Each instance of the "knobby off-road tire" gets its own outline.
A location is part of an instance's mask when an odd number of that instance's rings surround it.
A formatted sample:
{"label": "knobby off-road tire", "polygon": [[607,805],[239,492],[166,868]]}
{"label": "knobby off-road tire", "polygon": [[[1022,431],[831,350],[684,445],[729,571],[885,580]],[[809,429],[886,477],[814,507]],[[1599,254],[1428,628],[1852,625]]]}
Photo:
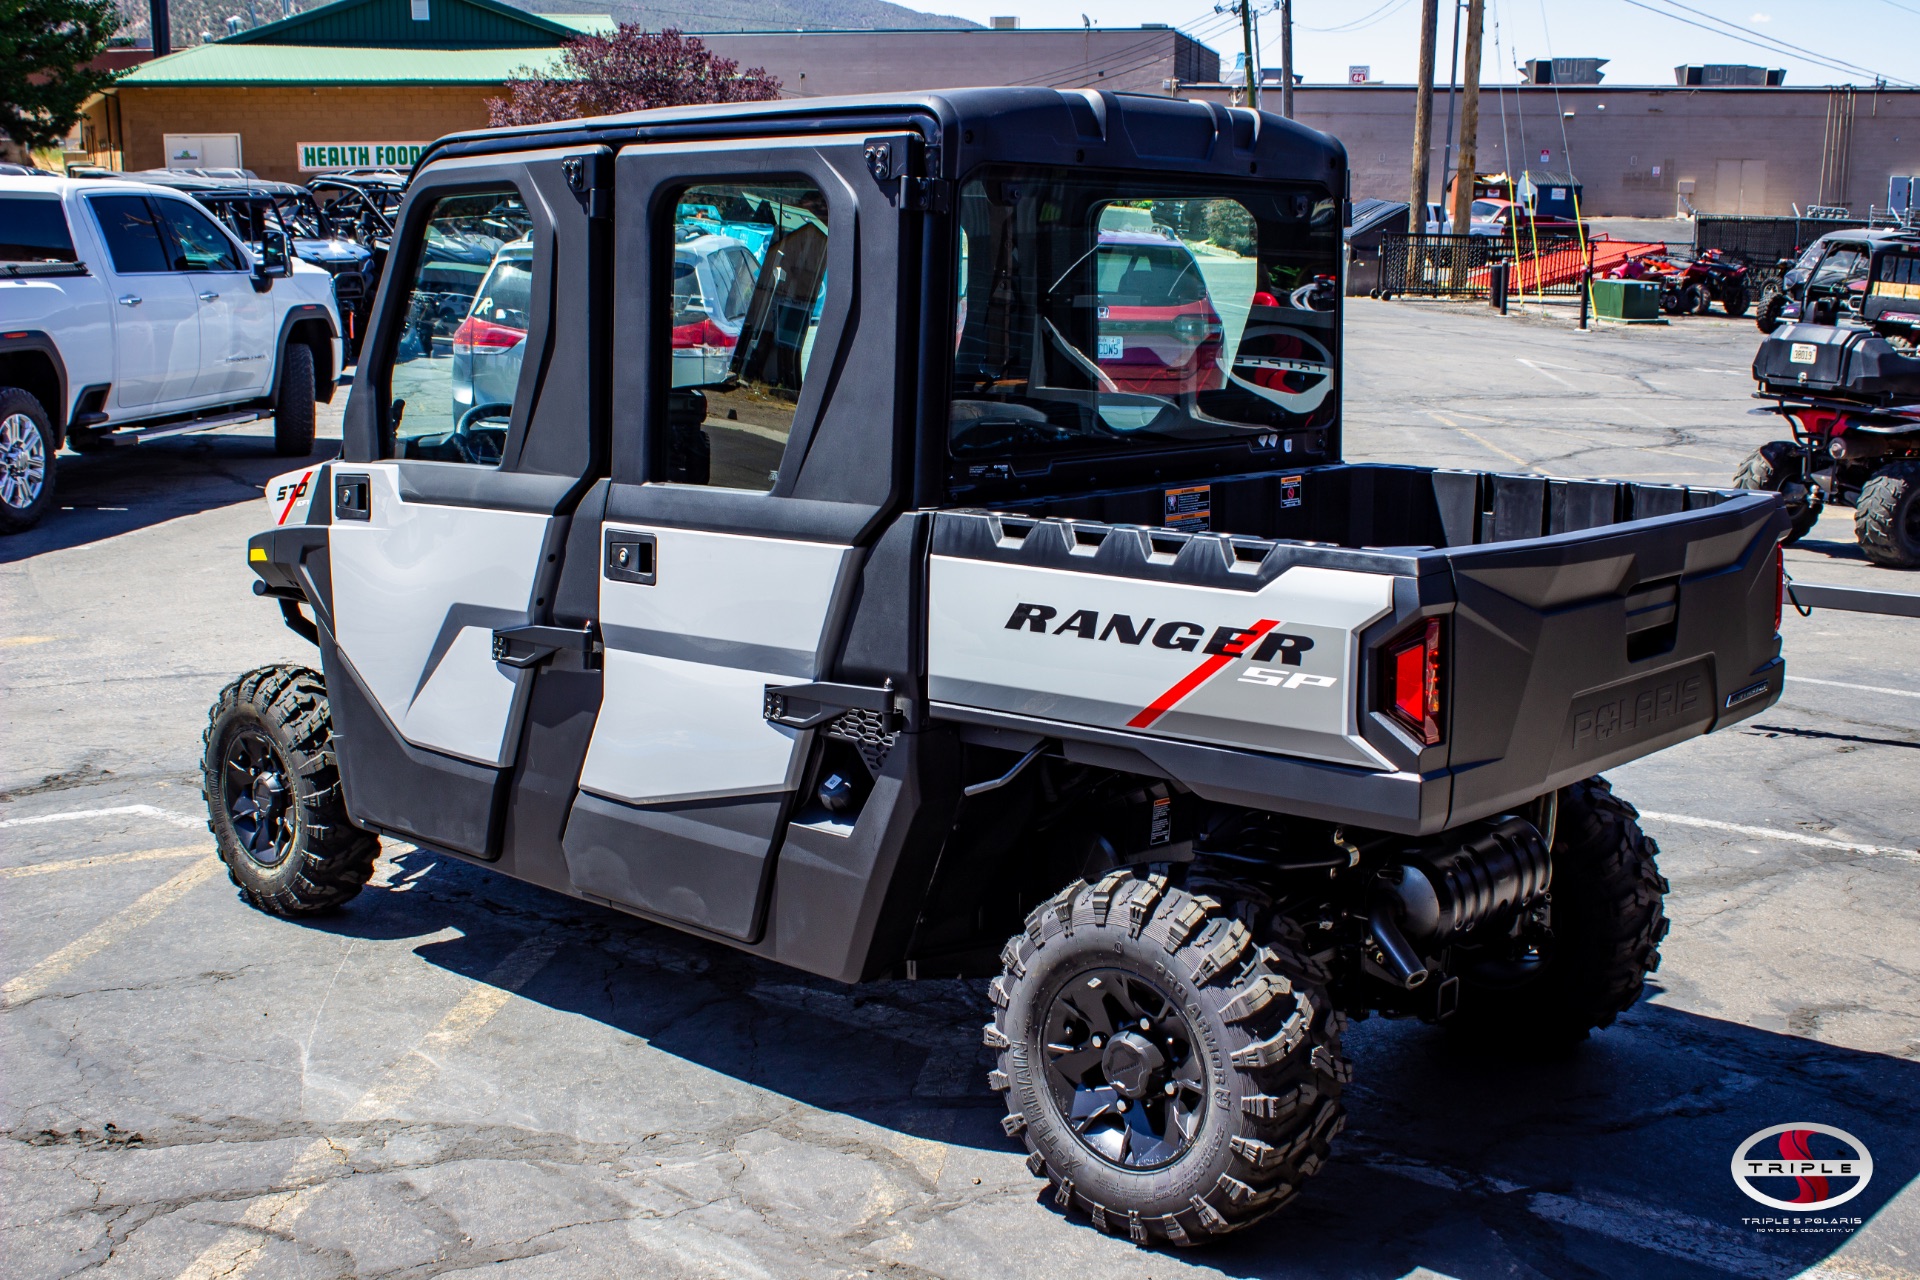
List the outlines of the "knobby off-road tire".
{"label": "knobby off-road tire", "polygon": [[1722,299],[1722,306],[1729,317],[1737,318],[1747,313],[1751,303],[1751,296],[1745,283],[1736,283],[1728,286]]}
{"label": "knobby off-road tire", "polygon": [[1782,290],[1772,289],[1763,295],[1755,315],[1756,327],[1764,334],[1772,334],[1782,323],[1783,312],[1788,300],[1786,294]]}
{"label": "knobby off-road tire", "polygon": [[346,812],[334,748],[329,707],[321,675],[309,669],[283,664],[250,671],[223,689],[213,705],[204,738],[203,795],[220,855],[234,884],[253,906],[276,915],[309,914],[334,909],[357,895],[369,879],[380,848],[376,836],[353,825]]}
{"label": "knobby off-road tire", "polygon": [[[1128,1235],[1134,1243],[1192,1245],[1254,1223],[1284,1205],[1329,1156],[1330,1142],[1345,1125],[1339,1095],[1352,1070],[1338,1048],[1344,1021],[1325,994],[1326,971],[1286,939],[1262,946],[1213,899],[1170,887],[1165,877],[1120,869],[1092,885],[1077,881],[1037,909],[1001,952],[1005,971],[989,987],[995,1013],[984,1040],[1000,1054],[988,1083],[1007,1095],[1006,1131],[1028,1147],[1030,1170],[1049,1181],[1058,1206],[1087,1213],[1099,1230]],[[1111,1106],[1128,1097],[1125,1115]]]}
{"label": "knobby off-road tire", "polygon": [[1920,460],[1911,459],[1892,462],[1868,479],[1855,506],[1855,531],[1858,542],[1870,560],[1885,567],[1908,569],[1920,568]]}
{"label": "knobby off-road tire", "polygon": [[312,452],[315,436],[316,406],[316,373],[312,349],[303,342],[289,342],[283,352],[281,372],[274,410],[274,442],[276,455],[286,457],[304,457]]}
{"label": "knobby off-road tire", "polygon": [[35,395],[18,387],[0,387],[0,533],[21,532],[34,526],[53,506],[57,447],[48,412]]}
{"label": "knobby off-road tire", "polygon": [[1541,941],[1542,967],[1524,980],[1508,981],[1469,972],[1460,974],[1459,1007],[1451,1022],[1462,1029],[1497,1041],[1553,1047],[1583,1040],[1592,1030],[1605,1028],[1641,997],[1645,976],[1659,968],[1659,944],[1669,930],[1662,903],[1669,886],[1656,867],[1657,845],[1640,829],[1635,808],[1614,795],[1607,781],[1596,776],[1561,791],[1552,857],[1551,936]]}
{"label": "knobby off-road tire", "polygon": [[[1785,461],[1795,448],[1789,442],[1770,442],[1749,454],[1736,473],[1734,484],[1739,488],[1761,491],[1779,492],[1793,470]],[[1807,496],[1797,499],[1783,494],[1791,521],[1791,528],[1784,545],[1792,545],[1802,539],[1818,522],[1823,507],[1808,489]]]}

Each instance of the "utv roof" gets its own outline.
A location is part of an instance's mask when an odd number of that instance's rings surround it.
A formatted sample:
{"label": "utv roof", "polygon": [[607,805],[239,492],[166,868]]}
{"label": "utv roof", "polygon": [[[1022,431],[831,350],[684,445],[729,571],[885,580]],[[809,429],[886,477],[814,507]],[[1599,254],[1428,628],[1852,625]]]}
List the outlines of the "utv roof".
{"label": "utv roof", "polygon": [[489,154],[515,150],[656,140],[914,130],[939,150],[939,176],[954,178],[983,163],[1004,162],[1329,181],[1347,165],[1344,146],[1330,136],[1269,113],[1145,94],[1021,87],[987,87],[898,95],[871,95],[668,108],[572,121],[458,133],[437,141],[421,158],[421,166],[440,156]]}

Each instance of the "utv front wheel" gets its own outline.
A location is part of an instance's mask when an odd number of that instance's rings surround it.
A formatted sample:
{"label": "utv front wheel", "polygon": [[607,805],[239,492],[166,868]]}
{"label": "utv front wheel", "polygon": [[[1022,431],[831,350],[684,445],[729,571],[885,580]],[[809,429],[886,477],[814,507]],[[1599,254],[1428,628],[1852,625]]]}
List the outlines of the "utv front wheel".
{"label": "utv front wheel", "polygon": [[1249,1225],[1281,1207],[1328,1158],[1330,1142],[1345,1124],[1338,1097],[1351,1069],[1338,1050],[1343,1022],[1324,991],[1325,971],[1310,957],[1279,940],[1263,947],[1214,900],[1170,887],[1166,878],[1121,869],[1091,886],[1079,881],[1036,909],[1002,953],[1005,971],[990,987],[995,1012],[984,1039],[1001,1052],[988,1082],[1007,1095],[1006,1131],[1026,1143],[1031,1171],[1048,1179],[1058,1206],[1087,1213],[1098,1228],[1145,1245],[1159,1240],[1186,1246]]}
{"label": "utv front wheel", "polygon": [[1605,778],[1594,777],[1560,791],[1553,843],[1549,913],[1522,921],[1513,939],[1455,951],[1460,1001],[1451,1023],[1473,1034],[1507,1043],[1532,1042],[1550,1047],[1580,1041],[1592,1030],[1605,1028],[1641,997],[1645,975],[1659,967],[1658,948],[1668,929],[1662,902],[1669,885],[1656,866],[1657,845],[1640,829],[1634,807],[1615,796]]}
{"label": "utv front wheel", "polygon": [[376,836],[353,825],[346,812],[336,763],[329,710],[321,677],[310,669],[277,665],[249,672],[225,688],[214,703],[204,737],[203,794],[209,809],[209,826],[233,882],[254,907],[280,916],[331,910],[352,898],[366,885],[379,850]]}

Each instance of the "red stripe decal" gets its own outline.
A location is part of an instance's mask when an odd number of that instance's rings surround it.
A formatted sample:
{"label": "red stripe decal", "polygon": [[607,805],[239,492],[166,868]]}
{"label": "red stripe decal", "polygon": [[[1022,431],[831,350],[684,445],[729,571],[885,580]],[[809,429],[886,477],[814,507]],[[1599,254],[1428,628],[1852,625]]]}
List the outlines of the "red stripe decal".
{"label": "red stripe decal", "polygon": [[276,521],[276,525],[283,525],[293,505],[306,491],[313,472],[310,470],[303,474],[301,481],[295,487],[293,493],[288,499]]}
{"label": "red stripe decal", "polygon": [[1277,620],[1262,619],[1241,634],[1241,639],[1228,646],[1228,652],[1210,656],[1198,667],[1158,697],[1142,711],[1128,721],[1128,727],[1143,729],[1149,727],[1229,663],[1239,657],[1249,645],[1279,624]]}

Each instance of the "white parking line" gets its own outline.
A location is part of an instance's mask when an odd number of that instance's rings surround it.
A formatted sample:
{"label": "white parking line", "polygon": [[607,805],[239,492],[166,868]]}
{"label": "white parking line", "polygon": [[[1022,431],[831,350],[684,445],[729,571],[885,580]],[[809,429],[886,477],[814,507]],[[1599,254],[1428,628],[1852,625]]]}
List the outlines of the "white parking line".
{"label": "white parking line", "polygon": [[131,815],[146,816],[176,826],[187,828],[205,827],[205,819],[145,804],[134,804],[95,809],[60,812],[0,821],[0,829]]}
{"label": "white parking line", "polygon": [[1760,838],[1852,852],[1878,854],[1920,860],[1920,851],[1845,841],[1764,827],[1752,826],[1690,816],[1641,810],[1641,817],[1651,820]]}
{"label": "white parking line", "polygon": [[203,845],[192,845],[142,850],[0,868],[0,879],[37,876],[73,870],[193,856],[205,856],[209,850]]}
{"label": "white parking line", "polygon": [[1913,698],[1920,698],[1920,691],[1861,685],[1853,683],[1799,676],[1789,675],[1785,677],[1787,681],[1842,688],[1864,692]]}
{"label": "white parking line", "polygon": [[150,921],[223,866],[219,860],[208,857],[140,897],[119,912],[0,988],[0,1007],[12,1008],[39,996],[50,984],[68,971],[95,955],[132,930]]}

